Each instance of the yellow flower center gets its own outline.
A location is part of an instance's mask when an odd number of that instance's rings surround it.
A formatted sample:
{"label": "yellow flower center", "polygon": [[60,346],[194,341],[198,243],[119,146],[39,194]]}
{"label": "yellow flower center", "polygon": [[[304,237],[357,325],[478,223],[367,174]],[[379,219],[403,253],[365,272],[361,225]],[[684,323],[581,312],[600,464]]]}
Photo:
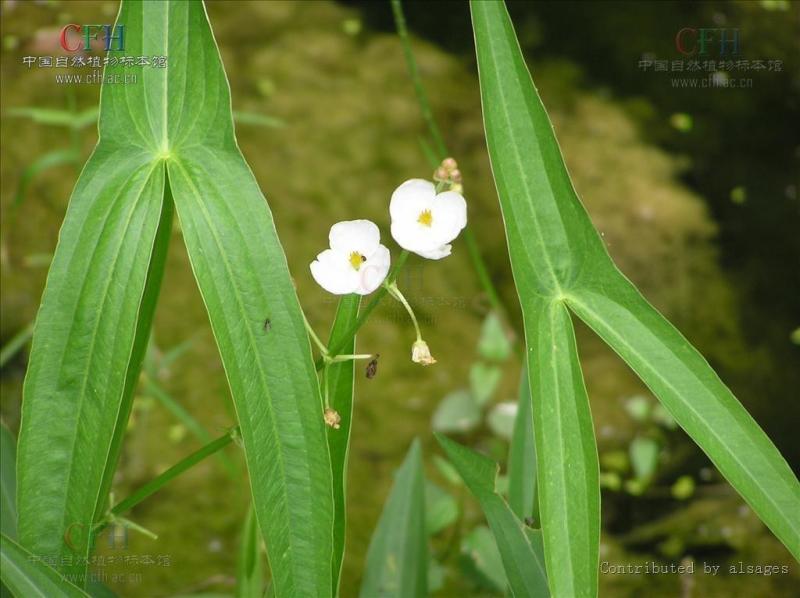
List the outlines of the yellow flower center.
{"label": "yellow flower center", "polygon": [[359,270],[361,266],[367,259],[367,258],[359,253],[354,251],[350,253],[349,261],[352,267],[357,271]]}
{"label": "yellow flower center", "polygon": [[424,226],[431,227],[432,225],[433,218],[430,210],[425,210],[420,213],[417,221]]}

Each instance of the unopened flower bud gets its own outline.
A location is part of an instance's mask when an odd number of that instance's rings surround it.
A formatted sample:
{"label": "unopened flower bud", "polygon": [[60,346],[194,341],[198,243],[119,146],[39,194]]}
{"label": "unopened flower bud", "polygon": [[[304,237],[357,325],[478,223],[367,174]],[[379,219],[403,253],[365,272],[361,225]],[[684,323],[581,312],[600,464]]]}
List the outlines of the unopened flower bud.
{"label": "unopened flower bud", "polygon": [[326,408],[324,412],[324,418],[325,424],[334,429],[338,430],[340,427],[341,417],[338,412],[330,408]]}
{"label": "unopened flower bud", "polygon": [[451,172],[458,168],[457,163],[454,158],[449,157],[442,161],[441,166],[446,170]]}
{"label": "unopened flower bud", "polygon": [[436,359],[431,355],[430,350],[426,342],[420,339],[415,342],[412,346],[412,362],[419,363],[425,366],[431,365],[436,363]]}

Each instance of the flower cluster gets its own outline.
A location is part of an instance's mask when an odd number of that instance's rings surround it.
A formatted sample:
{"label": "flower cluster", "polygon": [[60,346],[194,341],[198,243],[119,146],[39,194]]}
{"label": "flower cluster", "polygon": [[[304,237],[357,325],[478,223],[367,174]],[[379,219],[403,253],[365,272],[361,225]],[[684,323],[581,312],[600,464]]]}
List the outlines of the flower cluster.
{"label": "flower cluster", "polygon": [[[438,260],[451,255],[453,242],[467,225],[467,205],[462,193],[461,176],[455,160],[447,157],[435,171],[433,177],[435,182],[419,179],[406,180],[392,194],[389,206],[391,235],[402,249],[427,259]],[[316,282],[329,292],[338,295],[352,294],[368,295],[382,286],[406,308],[415,326],[417,339],[412,348],[412,360],[423,365],[436,363],[422,337],[413,311],[392,279],[386,280],[390,270],[391,260],[390,252],[380,241],[380,233],[376,224],[368,220],[340,221],[331,227],[329,235],[329,248],[321,252],[310,265],[311,274]]]}
{"label": "flower cluster", "polygon": [[[452,188],[460,188],[460,174],[455,166],[455,161],[449,157],[436,172],[435,177],[440,185],[448,185],[451,189],[442,191],[430,181],[415,178],[404,182],[392,194],[389,206],[392,236],[401,247],[424,258],[437,260],[450,255],[453,242],[467,223],[467,207],[463,196]],[[335,223],[329,233],[329,248],[319,254],[309,267],[315,281],[327,291],[339,295],[353,293],[368,295],[380,287],[389,272],[390,251],[380,243],[379,228],[370,220],[354,220]]]}

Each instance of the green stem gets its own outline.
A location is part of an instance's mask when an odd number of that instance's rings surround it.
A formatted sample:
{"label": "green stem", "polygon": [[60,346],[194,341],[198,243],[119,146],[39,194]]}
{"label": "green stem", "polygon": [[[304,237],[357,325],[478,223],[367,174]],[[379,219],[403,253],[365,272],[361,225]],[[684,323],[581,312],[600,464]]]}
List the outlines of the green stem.
{"label": "green stem", "polygon": [[220,450],[232,442],[236,428],[213,441],[185,458],[140,488],[131,495],[114,506],[111,510],[111,515],[119,515],[129,510],[160,490],[166,484],[204,459]]}
{"label": "green stem", "polygon": [[[357,332],[366,321],[371,313],[385,296],[389,291],[382,285],[375,293],[371,301],[360,311],[357,319],[336,344],[328,348],[328,357],[335,358],[350,342]],[[403,250],[391,270],[387,276],[386,281],[390,283],[395,281],[401,269],[409,256],[408,250]],[[320,357],[315,365],[318,372],[325,364],[324,357]]]}
{"label": "green stem", "polygon": [[485,262],[480,251],[478,242],[471,228],[467,226],[462,233],[473,267],[492,307],[502,317],[507,318],[507,313],[504,305],[492,280]]}
{"label": "green stem", "polygon": [[417,63],[412,50],[405,18],[400,0],[392,0],[391,4],[398,33],[401,40],[406,61],[421,110],[422,115],[427,125],[436,147],[436,151],[444,158],[448,155],[445,143],[434,117],[422,82]]}
{"label": "green stem", "polygon": [[327,363],[325,366],[322,374],[324,383],[324,393],[323,391],[324,406],[325,410],[330,409],[329,379],[330,369],[330,363]]}
{"label": "green stem", "polygon": [[422,336],[418,322],[413,310],[408,302],[394,282],[385,285],[389,293],[397,300],[401,303],[408,313],[412,321],[416,331],[417,341],[422,341]]}
{"label": "green stem", "polygon": [[[422,114],[435,145],[435,151],[439,156],[438,162],[431,161],[432,168],[437,168],[442,160],[450,155],[431,109],[413,52],[403,11],[401,0],[391,0],[392,8],[398,34],[400,38],[408,68]],[[488,269],[479,249],[476,237],[468,225],[462,233],[467,246],[468,253],[481,285],[486,293],[492,308],[499,312],[501,316],[507,319],[507,312],[489,274]]]}
{"label": "green stem", "polygon": [[349,355],[345,354],[341,354],[334,357],[330,358],[330,363],[337,363],[354,360],[364,360],[376,358],[374,354],[355,354]]}
{"label": "green stem", "polygon": [[317,335],[311,326],[305,314],[301,308],[301,313],[303,318],[304,324],[309,335],[317,346],[320,352],[323,359],[328,355],[328,350],[327,348]]}
{"label": "green stem", "polygon": [[[163,389],[159,383],[150,375],[144,375],[144,382],[145,390],[163,405],[177,419],[193,434],[200,443],[205,444],[210,443],[212,439],[209,433],[188,411]],[[232,479],[237,479],[239,475],[235,466],[225,455],[221,453],[219,459]]]}

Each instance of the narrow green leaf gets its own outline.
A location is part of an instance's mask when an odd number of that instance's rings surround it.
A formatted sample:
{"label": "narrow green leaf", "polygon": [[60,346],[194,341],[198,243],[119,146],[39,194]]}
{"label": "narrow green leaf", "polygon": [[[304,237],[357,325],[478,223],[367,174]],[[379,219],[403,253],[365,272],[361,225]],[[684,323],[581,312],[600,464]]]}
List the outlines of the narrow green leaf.
{"label": "narrow green leaf", "polygon": [[[327,428],[327,437],[330,454],[333,483],[334,511],[334,550],[332,564],[333,594],[338,595],[341,572],[345,549],[346,515],[347,464],[352,423],[355,361],[351,360],[333,364],[327,369],[328,383],[331,407],[338,412],[341,418],[339,429]],[[340,300],[330,335],[328,347],[342,343],[342,354],[351,354],[355,353],[355,337],[347,334],[357,320],[360,301],[360,295],[352,294],[343,296]]]}
{"label": "narrow green leaf", "polygon": [[16,207],[22,204],[25,198],[26,193],[33,180],[41,173],[52,168],[69,164],[78,165],[81,157],[74,149],[59,149],[44,153],[22,170],[12,205]]}
{"label": "narrow green leaf", "polygon": [[134,394],[139,378],[152,326],[157,301],[162,283],[172,228],[174,209],[168,185],[165,185],[165,196],[151,255],[144,290],[139,307],[135,336],[127,371],[123,393],[113,432],[95,508],[94,520],[96,523],[103,514],[121,452],[124,436],[127,430],[127,425],[133,405]]}
{"label": "narrow green leaf", "polygon": [[704,451],[724,476],[796,558],[800,560],[800,483],[774,445],[703,358],[679,332],[641,296],[639,292],[618,271],[604,277],[603,294],[591,288],[575,290],[568,300],[570,307],[602,338],[613,348],[644,381],[670,414]]}
{"label": "narrow green leaf", "polygon": [[3,533],[0,537],[0,580],[14,595],[20,598],[88,598],[88,594],[71,583],[42,560],[25,549]]}
{"label": "narrow green leaf", "polygon": [[76,112],[65,110],[51,109],[35,107],[18,107],[10,109],[7,113],[9,116],[27,118],[33,122],[38,124],[58,126],[62,126],[75,129],[81,129],[96,122],[98,115],[98,109],[94,107],[80,112]]}
{"label": "narrow green leaf", "polygon": [[146,3],[145,11],[160,11],[169,28],[168,60],[185,68],[171,69],[162,93],[170,97],[169,105],[148,122],[139,123],[145,137],[153,131],[159,138],[190,262],[210,319],[235,404],[250,477],[254,508],[267,548],[276,596],[330,596],[332,587],[333,519],[332,475],[322,413],[322,401],[303,319],[269,208],[237,146],[234,135],[229,90],[219,53],[202,5],[195,2]]}
{"label": "narrow green leaf", "polygon": [[242,530],[237,567],[237,577],[236,598],[261,598],[264,594],[264,575],[260,548],[261,538],[252,505],[250,505]]}
{"label": "narrow green leaf", "polygon": [[597,237],[579,202],[563,202],[560,194],[574,194],[546,114],[525,65],[507,12],[502,2],[472,2],[472,8],[487,142],[507,232],[513,272],[523,311],[528,350],[539,483],[539,501],[550,590],[557,596],[592,596],[597,594],[600,526],[599,466],[590,412],[578,360],[572,324],[563,302],[564,286],[574,283],[583,257]]}
{"label": "narrow green leaf", "polygon": [[114,506],[111,510],[111,515],[120,515],[154,494],[171,481],[210,455],[215,454],[233,441],[238,435],[238,430],[234,429],[189,455],[137,490]]}
{"label": "narrow green leaf", "polygon": [[[101,495],[101,481],[110,455],[111,441],[121,407],[137,329],[137,322],[162,207],[164,171],[146,152],[124,147],[114,147],[101,141],[80,177],[69,206],[37,319],[25,383],[19,446],[18,491],[20,542],[39,557],[72,557],[73,564],[88,555],[95,505],[105,499]],[[79,574],[86,567],[76,564],[63,568]],[[64,543],[65,532],[71,545]]]}
{"label": "narrow green leaf", "polygon": [[[145,390],[163,405],[184,426],[189,430],[202,445],[209,444],[212,440],[212,436],[203,426],[198,420],[194,417],[152,377],[147,377],[144,383]],[[217,458],[223,466],[228,474],[233,479],[238,479],[239,472],[233,462],[223,452],[217,453]]]}
{"label": "narrow green leaf", "polygon": [[6,365],[31,339],[33,332],[33,323],[30,323],[12,337],[0,350],[0,368]]}
{"label": "narrow green leaf", "polygon": [[507,504],[495,489],[498,465],[487,458],[437,433],[436,438],[472,493],[479,502],[494,536],[503,562],[505,573],[514,596],[521,597],[549,596],[544,562],[538,560],[526,536],[523,525],[515,516]]}
{"label": "narrow green leaf", "polygon": [[434,463],[441,475],[451,484],[455,486],[461,486],[463,483],[458,473],[451,463],[439,455],[434,455],[433,458]]}
{"label": "narrow green leaf", "polygon": [[420,443],[415,439],[402,465],[397,471],[394,483],[369,546],[364,577],[360,593],[361,598],[388,597],[416,598],[427,595],[428,550],[425,516],[424,481]]}
{"label": "narrow green leaf", "polygon": [[6,536],[12,539],[16,539],[17,535],[16,481],[16,441],[11,432],[4,424],[0,423],[0,531]]}
{"label": "narrow green leaf", "polygon": [[522,369],[515,422],[508,460],[509,492],[509,505],[514,513],[521,521],[526,521],[530,517],[533,521],[534,525],[538,525],[539,519],[537,472],[537,461],[531,399],[527,363]]}

